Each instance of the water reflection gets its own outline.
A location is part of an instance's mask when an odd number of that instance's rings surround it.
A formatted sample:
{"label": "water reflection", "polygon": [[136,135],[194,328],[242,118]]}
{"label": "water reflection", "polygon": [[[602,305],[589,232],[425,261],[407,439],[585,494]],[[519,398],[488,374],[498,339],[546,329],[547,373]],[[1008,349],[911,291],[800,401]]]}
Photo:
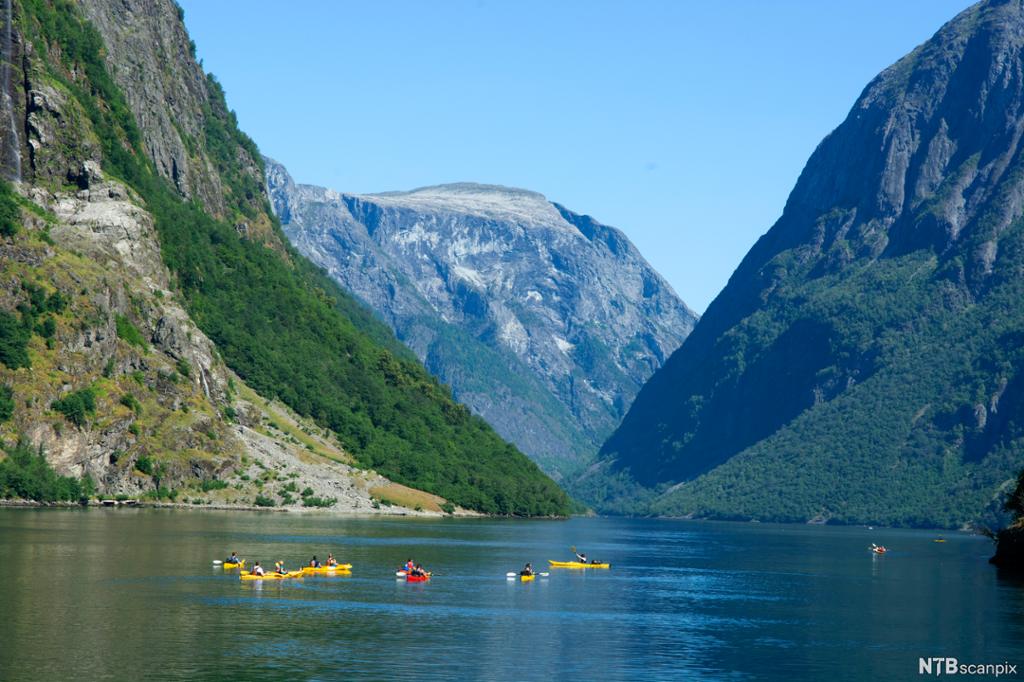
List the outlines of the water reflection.
{"label": "water reflection", "polygon": [[[915,675],[918,656],[953,655],[966,660],[1012,660],[1023,650],[1024,594],[1019,576],[1006,575],[984,562],[990,547],[978,538],[955,534],[939,545],[926,533],[839,528],[603,519],[533,522],[482,520],[412,520],[149,510],[0,510],[0,556],[7,557],[8,579],[0,584],[0,611],[9,627],[0,654],[0,680],[79,673],[85,679],[151,677],[182,679],[237,677],[263,680],[419,677],[429,679],[533,679],[555,675],[592,679],[820,679],[887,679]],[[266,564],[283,558],[290,567],[327,552],[355,565],[353,575],[242,583],[234,573],[210,565],[231,550]],[[552,571],[550,578],[524,584],[504,577],[526,563],[569,558],[571,545],[613,562],[612,570]],[[426,585],[394,580],[394,568],[410,556],[438,573]],[[865,550],[872,540],[889,546],[893,552],[878,558]]]}

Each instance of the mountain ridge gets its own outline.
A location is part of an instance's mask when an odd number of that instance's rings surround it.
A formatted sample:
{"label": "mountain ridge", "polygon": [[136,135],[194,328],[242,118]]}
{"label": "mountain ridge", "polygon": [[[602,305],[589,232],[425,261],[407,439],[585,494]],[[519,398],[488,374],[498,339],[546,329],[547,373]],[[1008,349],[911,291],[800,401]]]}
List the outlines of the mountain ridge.
{"label": "mountain ridge", "polygon": [[756,242],[687,340],[643,389],[619,429],[603,446],[600,462],[580,484],[601,508],[673,514],[770,520],[957,526],[995,511],[996,500],[1021,462],[1018,386],[1021,362],[1015,341],[1023,323],[1017,282],[1021,233],[1020,133],[1024,128],[1021,75],[1024,10],[1015,2],[980,2],[958,15],[925,43],[871,80],[842,124],[819,144],[800,175],[779,220]]}
{"label": "mountain ridge", "polygon": [[456,394],[556,477],[587,465],[604,436],[615,426],[638,387],[681,341],[697,317],[618,229],[574,213],[537,192],[481,183],[451,183],[402,192],[352,194],[295,182],[282,164],[267,160],[267,182],[274,209],[294,245],[378,313],[437,377],[452,385]]}
{"label": "mountain ridge", "polygon": [[[103,479],[110,471],[133,492],[169,493],[168,483],[190,490],[244,490],[258,506],[296,505],[297,482],[278,481],[278,476],[308,476],[310,494],[302,494],[301,506],[332,506],[337,501],[320,493],[329,489],[368,506],[371,487],[393,486],[410,500],[500,514],[553,515],[568,513],[570,500],[534,464],[451,398],[450,390],[432,378],[381,322],[290,247],[269,207],[264,189],[262,159],[255,144],[241,131],[216,79],[202,70],[183,25],[181,9],[169,0],[25,0],[15,3],[16,51],[7,97],[26,134],[17,144],[28,169],[14,191],[4,185],[1,248],[14,257],[0,260],[5,277],[0,295],[0,380],[13,388],[13,399],[3,390],[3,436],[33,429],[55,465],[78,474],[84,462],[100,477],[101,491],[122,492]],[[279,402],[294,412],[294,419],[273,406]]]}

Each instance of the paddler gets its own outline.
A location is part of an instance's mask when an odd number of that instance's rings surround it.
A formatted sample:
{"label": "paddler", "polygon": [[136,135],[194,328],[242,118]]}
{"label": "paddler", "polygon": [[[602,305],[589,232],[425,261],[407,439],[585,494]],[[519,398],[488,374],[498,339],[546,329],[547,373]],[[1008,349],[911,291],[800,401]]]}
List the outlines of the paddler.
{"label": "paddler", "polygon": [[421,564],[416,564],[411,570],[408,574],[414,577],[423,577],[427,575]]}
{"label": "paddler", "polygon": [[334,558],[332,553],[329,553],[328,557],[325,564],[329,567],[334,567],[338,565],[338,561]]}
{"label": "paddler", "polygon": [[526,563],[523,569],[520,573],[521,576],[530,576],[534,575],[534,571],[531,563]]}
{"label": "paddler", "polygon": [[309,564],[310,567],[315,568],[319,568],[322,566],[321,565],[316,556],[314,555]]}
{"label": "paddler", "polygon": [[253,572],[252,570],[253,575],[264,576],[265,572],[263,568],[257,560],[254,565]]}
{"label": "paddler", "polygon": [[411,558],[407,560],[404,566],[404,570],[405,570],[407,574],[412,574],[416,566]]}
{"label": "paddler", "polygon": [[275,563],[275,571],[280,575],[285,575],[288,573],[285,569],[283,560],[280,560]]}
{"label": "paddler", "polygon": [[575,552],[577,560],[580,563],[586,564],[588,561],[587,556],[578,552]]}
{"label": "paddler", "polygon": [[236,552],[233,551],[230,556],[226,561],[225,563],[239,563],[240,561],[239,557],[238,557]]}

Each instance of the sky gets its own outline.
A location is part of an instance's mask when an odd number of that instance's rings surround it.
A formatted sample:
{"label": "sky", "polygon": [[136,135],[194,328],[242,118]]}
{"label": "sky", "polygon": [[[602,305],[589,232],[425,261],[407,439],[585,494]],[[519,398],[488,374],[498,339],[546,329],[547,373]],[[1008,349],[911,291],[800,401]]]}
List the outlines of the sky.
{"label": "sky", "polygon": [[203,65],[220,80],[243,128],[266,154],[285,164],[296,181],[357,193],[403,190],[448,182],[471,181],[526,188],[623,231],[691,308],[701,313],[726,282],[748,249],[778,218],[803,165],[820,140],[843,120],[861,91],[877,73],[924,41],[969,3],[964,0],[861,0],[854,2],[811,0],[620,1],[570,0],[559,2],[523,0],[371,1],[179,0]]}

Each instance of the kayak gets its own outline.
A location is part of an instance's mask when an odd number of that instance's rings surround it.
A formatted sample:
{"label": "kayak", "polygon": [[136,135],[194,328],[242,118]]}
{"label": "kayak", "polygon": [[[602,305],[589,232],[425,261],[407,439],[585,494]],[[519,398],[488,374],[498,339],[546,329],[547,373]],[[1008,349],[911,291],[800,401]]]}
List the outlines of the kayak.
{"label": "kayak", "polygon": [[228,569],[239,568],[245,566],[245,561],[244,559],[239,562],[235,563],[225,562],[222,565],[223,568]]}
{"label": "kayak", "polygon": [[520,575],[520,580],[523,582],[533,581],[534,580],[536,576],[534,575]]}
{"label": "kayak", "polygon": [[549,563],[552,568],[567,568],[580,569],[593,568],[606,569],[610,568],[610,563],[592,563],[570,562],[566,562],[549,560]]}
{"label": "kayak", "polygon": [[342,572],[350,572],[353,564],[339,564],[335,566],[307,567],[302,568],[302,572],[306,574],[332,574]]}
{"label": "kayak", "polygon": [[261,576],[246,572],[242,573],[239,578],[242,580],[279,580],[291,578],[301,577],[302,573],[301,571],[291,571],[283,575],[275,572],[268,572]]}
{"label": "kayak", "polygon": [[417,576],[411,575],[406,575],[406,582],[425,582],[430,580],[430,575]]}

